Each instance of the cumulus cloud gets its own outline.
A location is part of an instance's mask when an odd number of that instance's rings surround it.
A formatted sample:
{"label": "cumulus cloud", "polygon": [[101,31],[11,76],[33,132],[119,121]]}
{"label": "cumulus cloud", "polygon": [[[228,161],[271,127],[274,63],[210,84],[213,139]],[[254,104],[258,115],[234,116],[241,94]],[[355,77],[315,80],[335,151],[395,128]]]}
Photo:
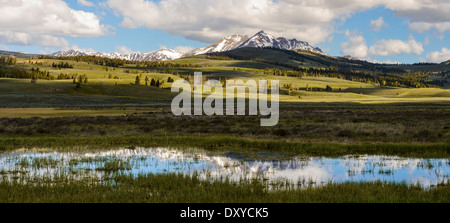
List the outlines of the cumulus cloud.
{"label": "cumulus cloud", "polygon": [[371,20],[371,21],[370,25],[373,30],[378,32],[379,31],[380,31],[382,27],[387,25],[384,20],[383,17],[381,17],[375,20]]}
{"label": "cumulus cloud", "polygon": [[350,32],[348,29],[345,33],[346,36],[349,41],[350,42],[345,42],[341,44],[341,53],[345,55],[348,55],[359,58],[366,58],[368,55],[368,49],[365,38],[363,36],[359,35],[354,31],[355,32]]}
{"label": "cumulus cloud", "polygon": [[97,52],[97,51],[91,48],[86,49],[82,48],[79,48],[79,46],[75,44],[70,47],[62,48],[65,50],[71,49],[85,53],[93,53]]}
{"label": "cumulus cloud", "polygon": [[402,64],[398,61],[394,61],[390,60],[381,61],[371,58],[367,58],[367,62],[368,61],[372,63],[385,64]]}
{"label": "cumulus cloud", "polygon": [[441,51],[437,51],[429,53],[426,56],[426,61],[430,62],[439,63],[450,60],[450,49],[444,47]]}
{"label": "cumulus cloud", "polygon": [[345,35],[348,41],[341,44],[341,53],[345,55],[350,55],[350,56],[378,63],[398,63],[398,61],[389,61],[389,60],[381,62],[370,58],[369,56],[373,55],[386,56],[395,56],[401,54],[414,54],[419,55],[424,52],[423,44],[416,41],[411,35],[408,41],[404,41],[395,39],[391,39],[387,40],[383,39],[375,42],[376,43],[368,48],[365,38],[357,33],[356,31],[351,32],[348,30],[346,30]]}
{"label": "cumulus cloud", "polygon": [[53,35],[36,35],[28,33],[23,32],[19,32],[5,31],[0,30],[0,42],[3,43],[18,45],[35,45],[33,44],[39,45],[45,47],[54,47],[63,48],[69,46],[69,44],[64,38],[52,36]]}
{"label": "cumulus cloud", "polygon": [[[397,9],[394,10],[396,16],[404,17],[410,19],[409,27],[412,31],[417,32],[425,32],[431,30],[435,30],[442,33],[450,30],[450,2],[447,0],[414,0],[416,7],[410,8],[401,8],[401,4]],[[399,1],[392,1],[393,3]]]}
{"label": "cumulus cloud", "polygon": [[37,0],[33,1],[21,0],[14,1],[6,0],[0,0],[0,15],[2,15],[0,22],[0,42],[8,44],[29,45],[40,45],[46,47],[63,47],[68,44],[64,37],[96,37],[109,34],[109,28],[101,25],[98,18],[95,14],[88,12],[73,10],[67,4],[61,0]]}
{"label": "cumulus cloud", "polygon": [[158,29],[176,35],[180,35],[190,39],[211,43],[231,34],[244,34],[251,35],[262,29],[276,36],[294,37],[315,44],[325,41],[330,34],[334,32],[333,20],[344,20],[350,17],[355,13],[377,7],[384,7],[392,10],[398,16],[407,18],[410,22],[410,29],[417,31],[435,29],[441,32],[449,29],[446,23],[450,22],[450,3],[446,0],[398,0],[394,1],[384,0],[350,0],[328,1],[320,0],[316,1],[302,0],[233,0],[229,1],[213,0],[163,0],[156,2],[145,0],[130,1],[126,0],[107,0],[107,4],[114,12],[116,16],[123,17],[121,26],[129,28],[146,27],[152,29]]}
{"label": "cumulus cloud", "polygon": [[303,5],[295,1],[281,0],[275,2],[271,0],[245,0],[235,1],[201,0],[196,1],[186,0],[164,0],[157,3],[150,1],[139,0],[130,2],[122,0],[109,0],[108,4],[118,16],[123,16],[121,27],[134,28],[143,26],[152,29],[159,29],[175,35],[181,35],[187,38],[204,42],[214,42],[227,35],[236,34],[254,34],[262,29],[276,36],[296,37],[314,44],[323,41],[334,31],[329,23],[335,18],[335,12],[328,8],[305,1]]}
{"label": "cumulus cloud", "polygon": [[125,46],[117,46],[115,47],[116,51],[117,52],[121,54],[130,54],[134,52],[129,48]]}
{"label": "cumulus cloud", "polygon": [[395,56],[403,53],[420,55],[424,52],[423,45],[423,44],[413,39],[411,39],[407,41],[398,40],[394,39],[386,40],[383,39],[378,41],[372,46],[369,49],[369,53],[373,55],[390,56]]}
{"label": "cumulus cloud", "polygon": [[173,49],[178,52],[185,53],[192,51],[194,49],[193,47],[185,46],[178,46]]}
{"label": "cumulus cloud", "polygon": [[410,24],[410,29],[415,32],[422,33],[423,33],[429,30],[434,29],[442,33],[448,30],[450,30],[450,22],[431,23],[425,22],[414,22]]}
{"label": "cumulus cloud", "polygon": [[84,6],[92,7],[96,5],[95,4],[89,1],[85,0],[77,0],[78,3]]}

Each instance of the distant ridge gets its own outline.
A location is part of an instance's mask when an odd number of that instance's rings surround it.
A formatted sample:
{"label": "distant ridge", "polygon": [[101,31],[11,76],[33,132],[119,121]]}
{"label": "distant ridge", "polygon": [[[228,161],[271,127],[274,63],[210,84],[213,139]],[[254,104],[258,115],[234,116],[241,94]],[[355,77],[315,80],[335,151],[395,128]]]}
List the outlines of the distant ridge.
{"label": "distant ridge", "polygon": [[29,58],[41,56],[37,54],[28,54],[24,52],[16,52],[0,50],[0,56],[4,56],[8,57],[9,56],[13,56],[21,58]]}

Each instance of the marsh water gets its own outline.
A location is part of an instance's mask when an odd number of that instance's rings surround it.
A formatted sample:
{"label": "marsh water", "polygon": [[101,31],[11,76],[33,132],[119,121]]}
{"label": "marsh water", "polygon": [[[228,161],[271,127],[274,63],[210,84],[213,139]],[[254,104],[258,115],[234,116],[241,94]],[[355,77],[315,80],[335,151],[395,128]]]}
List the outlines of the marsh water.
{"label": "marsh water", "polygon": [[137,148],[125,149],[71,152],[57,151],[51,151],[42,149],[26,150],[20,150],[0,153],[0,181],[25,181],[38,178],[45,178],[50,179],[61,174],[70,175],[73,179],[94,176],[100,179],[107,179],[108,175],[117,173],[137,175],[150,173],[154,174],[177,173],[191,176],[195,175],[205,180],[222,180],[226,179],[238,182],[257,178],[273,189],[298,187],[319,186],[330,183],[353,182],[370,182],[375,181],[403,183],[410,185],[419,185],[425,188],[432,188],[441,183],[446,183],[450,178],[450,159],[428,159],[373,155],[351,155],[333,158],[327,157],[317,157],[297,156],[282,158],[265,154],[239,154],[231,152],[225,153],[211,153],[201,150],[183,150],[163,148]]}

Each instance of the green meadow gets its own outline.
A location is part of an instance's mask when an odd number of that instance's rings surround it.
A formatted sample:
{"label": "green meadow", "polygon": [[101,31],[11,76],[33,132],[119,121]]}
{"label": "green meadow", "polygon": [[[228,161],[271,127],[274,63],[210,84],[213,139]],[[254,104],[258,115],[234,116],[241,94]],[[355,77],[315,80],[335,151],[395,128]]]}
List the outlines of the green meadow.
{"label": "green meadow", "polygon": [[[198,148],[209,151],[232,152],[249,156],[263,152],[278,153],[287,159],[295,155],[339,157],[345,155],[386,155],[422,158],[450,158],[450,91],[447,84],[449,64],[427,65],[374,65],[358,61],[338,59],[306,52],[286,52],[274,50],[258,51],[244,48],[230,53],[194,56],[166,62],[140,63],[127,62],[117,66],[109,66],[77,58],[18,58],[15,64],[0,63],[0,153],[22,148],[69,149],[79,147],[88,149],[104,148],[145,147]],[[0,202],[449,202],[449,183],[444,183],[432,189],[390,182],[332,183],[323,187],[278,191],[266,191],[260,182],[244,182],[240,184],[218,181],[207,181],[175,174],[143,175],[135,178],[121,174],[114,176],[121,187],[99,183],[101,179],[70,180],[70,176],[61,176],[58,181],[39,179],[32,183],[0,181]],[[189,79],[196,71],[201,71],[206,80],[280,80],[280,121],[275,127],[260,127],[260,121],[263,116],[173,116],[170,108],[172,100],[178,93],[171,92],[172,80]],[[35,80],[28,77],[17,78],[19,73],[27,72],[32,76],[37,69],[46,74]],[[73,68],[57,68],[53,64],[68,63]],[[160,82],[160,86],[150,86],[151,80]]]}

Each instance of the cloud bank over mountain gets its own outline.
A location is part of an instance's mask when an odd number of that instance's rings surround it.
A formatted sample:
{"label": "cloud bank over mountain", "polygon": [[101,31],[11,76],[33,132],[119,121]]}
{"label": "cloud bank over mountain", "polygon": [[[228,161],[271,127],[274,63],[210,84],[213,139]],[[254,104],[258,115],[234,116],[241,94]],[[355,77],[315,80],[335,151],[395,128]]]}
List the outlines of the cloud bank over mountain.
{"label": "cloud bank over mountain", "polygon": [[450,2],[443,0],[400,0],[396,1],[380,0],[350,0],[328,1],[323,0],[315,1],[300,0],[296,1],[292,0],[242,0],[236,1],[202,0],[193,1],[189,0],[164,0],[156,2],[141,0],[132,1],[124,0],[108,0],[107,5],[113,9],[117,16],[123,16],[121,26],[129,28],[146,27],[152,29],[159,29],[175,35],[180,35],[190,39],[211,43],[230,33],[250,34],[262,29],[275,35],[301,39],[312,44],[323,42],[334,31],[333,20],[344,20],[353,14],[359,12],[377,7],[384,7],[394,11],[395,15],[409,19],[409,26],[412,31],[423,32],[432,29],[442,32],[450,30]]}

